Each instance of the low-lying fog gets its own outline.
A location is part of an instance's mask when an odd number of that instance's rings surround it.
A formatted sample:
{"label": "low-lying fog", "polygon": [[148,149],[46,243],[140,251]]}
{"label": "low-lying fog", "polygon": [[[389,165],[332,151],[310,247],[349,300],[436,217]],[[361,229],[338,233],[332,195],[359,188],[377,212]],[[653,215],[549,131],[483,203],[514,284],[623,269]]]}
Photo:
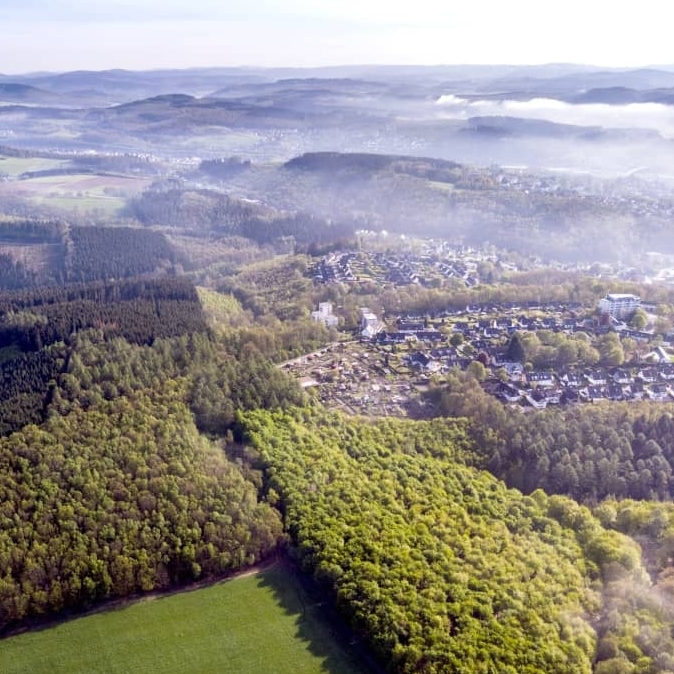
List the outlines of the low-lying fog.
{"label": "low-lying fog", "polygon": [[652,102],[619,104],[595,103],[576,104],[549,98],[534,98],[527,100],[498,100],[476,99],[472,100],[452,94],[439,96],[437,103],[442,116],[452,119],[466,119],[478,116],[503,116],[545,120],[559,124],[616,129],[647,129],[656,132],[664,138],[670,140],[674,138],[674,106]]}

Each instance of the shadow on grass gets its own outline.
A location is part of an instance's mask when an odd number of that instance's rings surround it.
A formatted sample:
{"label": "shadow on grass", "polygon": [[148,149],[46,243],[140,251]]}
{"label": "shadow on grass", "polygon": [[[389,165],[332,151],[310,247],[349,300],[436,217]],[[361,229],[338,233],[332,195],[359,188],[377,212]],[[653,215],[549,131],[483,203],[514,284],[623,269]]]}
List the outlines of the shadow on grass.
{"label": "shadow on grass", "polygon": [[349,627],[339,615],[331,600],[309,575],[303,573],[283,551],[258,566],[226,578],[213,581],[206,581],[162,592],[155,592],[97,603],[91,606],[65,610],[56,615],[36,617],[23,622],[18,626],[0,631],[0,639],[26,632],[42,631],[63,623],[100,613],[122,610],[140,602],[171,597],[204,589],[218,583],[236,582],[238,578],[253,576],[258,587],[270,593],[280,610],[292,617],[296,630],[294,638],[305,645],[308,651],[321,662],[323,672],[330,674],[384,674],[384,669],[375,661],[364,642]]}
{"label": "shadow on grass", "polygon": [[276,564],[260,572],[256,577],[259,586],[270,590],[281,608],[288,614],[296,617],[296,638],[306,643],[312,655],[322,660],[325,671],[331,674],[383,674],[384,670],[376,662],[368,651],[366,646],[340,617],[329,599],[309,576],[301,571],[288,557],[280,555]]}

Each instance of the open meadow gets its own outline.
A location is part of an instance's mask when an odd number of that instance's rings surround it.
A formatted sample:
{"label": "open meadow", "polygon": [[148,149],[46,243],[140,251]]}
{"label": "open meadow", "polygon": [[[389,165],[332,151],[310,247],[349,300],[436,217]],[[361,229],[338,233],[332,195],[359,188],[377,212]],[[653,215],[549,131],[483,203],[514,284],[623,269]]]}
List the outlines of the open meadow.
{"label": "open meadow", "polygon": [[360,661],[356,650],[325,611],[325,607],[286,565],[278,564],[259,573],[191,591],[133,603],[127,606],[85,616],[41,630],[26,632],[0,641],[0,671],[4,674],[151,674],[214,673],[259,674],[267,672],[278,674],[364,674],[369,671]]}
{"label": "open meadow", "polygon": [[37,205],[44,205],[58,210],[112,216],[126,204],[127,197],[141,192],[149,183],[148,179],[134,177],[84,174],[62,174],[36,177],[4,182],[0,182],[0,195],[19,196]]}

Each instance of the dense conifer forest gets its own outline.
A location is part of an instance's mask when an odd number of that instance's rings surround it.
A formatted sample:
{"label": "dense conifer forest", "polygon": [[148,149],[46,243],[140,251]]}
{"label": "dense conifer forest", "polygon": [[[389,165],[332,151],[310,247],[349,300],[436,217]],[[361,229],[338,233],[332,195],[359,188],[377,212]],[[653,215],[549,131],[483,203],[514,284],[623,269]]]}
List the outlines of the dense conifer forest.
{"label": "dense conifer forest", "polygon": [[140,276],[173,272],[179,260],[175,251],[162,233],[142,227],[118,226],[114,227],[93,225],[79,226],[59,221],[25,220],[3,222],[0,218],[0,290],[33,289],[46,285],[69,283],[84,283],[99,280],[111,281]]}
{"label": "dense conifer forest", "polygon": [[174,253],[163,234],[149,230],[129,227],[103,227],[83,226],[70,228],[69,235],[72,252],[67,262],[67,272],[70,279],[79,282],[133,277],[154,272],[163,266],[168,268],[175,259]]}

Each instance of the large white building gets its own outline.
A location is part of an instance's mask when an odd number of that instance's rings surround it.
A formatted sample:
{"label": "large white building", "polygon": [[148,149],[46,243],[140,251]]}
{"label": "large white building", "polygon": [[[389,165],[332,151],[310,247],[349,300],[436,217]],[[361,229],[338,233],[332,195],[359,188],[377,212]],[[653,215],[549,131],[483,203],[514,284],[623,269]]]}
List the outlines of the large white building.
{"label": "large white building", "polygon": [[321,302],[318,306],[318,310],[311,313],[311,315],[313,320],[317,322],[323,322],[328,327],[337,327],[339,320],[338,316],[337,316],[332,313],[332,302]]}
{"label": "large white building", "polygon": [[640,297],[632,294],[607,293],[607,295],[599,301],[599,309],[602,314],[607,314],[612,317],[617,318],[623,318],[631,315],[634,311],[640,307],[641,302]]}

